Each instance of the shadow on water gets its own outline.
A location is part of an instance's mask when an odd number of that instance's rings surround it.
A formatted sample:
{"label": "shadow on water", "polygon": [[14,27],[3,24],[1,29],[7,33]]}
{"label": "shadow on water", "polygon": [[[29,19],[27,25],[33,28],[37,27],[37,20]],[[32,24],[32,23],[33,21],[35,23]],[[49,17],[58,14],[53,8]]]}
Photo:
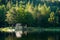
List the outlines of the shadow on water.
{"label": "shadow on water", "polygon": [[[56,35],[58,35],[60,37],[60,34],[60,33],[52,32],[54,33],[50,32],[46,32],[36,33],[28,33],[27,37],[26,35],[22,35],[22,37],[21,38],[17,38],[15,35],[15,33],[10,33],[0,32],[0,40],[56,40]],[[60,39],[59,37],[59,39],[57,40],[60,40]]]}

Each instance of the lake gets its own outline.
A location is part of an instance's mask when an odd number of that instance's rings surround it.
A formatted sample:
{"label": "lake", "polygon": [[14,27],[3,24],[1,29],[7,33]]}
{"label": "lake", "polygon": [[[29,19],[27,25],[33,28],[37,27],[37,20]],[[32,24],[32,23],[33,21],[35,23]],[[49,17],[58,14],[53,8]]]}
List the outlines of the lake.
{"label": "lake", "polygon": [[22,35],[22,37],[21,38],[17,38],[15,35],[15,33],[10,33],[0,32],[0,40],[60,40],[60,33],[56,32],[43,32],[39,33],[35,32],[33,33],[29,33],[26,35]]}

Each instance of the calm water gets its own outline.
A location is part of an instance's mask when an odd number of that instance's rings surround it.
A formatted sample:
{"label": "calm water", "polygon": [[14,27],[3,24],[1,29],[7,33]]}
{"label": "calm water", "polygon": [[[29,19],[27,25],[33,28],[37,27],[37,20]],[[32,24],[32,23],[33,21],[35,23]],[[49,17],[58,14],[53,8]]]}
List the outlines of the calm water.
{"label": "calm water", "polygon": [[35,33],[28,33],[27,37],[26,35],[22,35],[22,37],[20,38],[16,38],[15,33],[4,33],[0,32],[0,40],[60,40],[60,33],[54,32],[47,32]]}

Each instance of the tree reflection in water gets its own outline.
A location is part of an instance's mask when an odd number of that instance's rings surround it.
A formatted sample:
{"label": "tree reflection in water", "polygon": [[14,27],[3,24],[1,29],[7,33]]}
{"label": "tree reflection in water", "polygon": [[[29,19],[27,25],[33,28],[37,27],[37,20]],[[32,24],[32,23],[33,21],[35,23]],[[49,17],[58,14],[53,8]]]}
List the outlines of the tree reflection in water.
{"label": "tree reflection in water", "polygon": [[[28,33],[27,37],[26,35],[22,35],[22,37],[21,38],[17,38],[13,32],[13,35],[8,33],[0,33],[0,40],[57,40],[56,38],[56,34],[55,33],[52,34],[52,33],[45,33],[44,31],[43,33]],[[58,35],[59,35],[59,34]],[[58,40],[59,40],[59,39]]]}

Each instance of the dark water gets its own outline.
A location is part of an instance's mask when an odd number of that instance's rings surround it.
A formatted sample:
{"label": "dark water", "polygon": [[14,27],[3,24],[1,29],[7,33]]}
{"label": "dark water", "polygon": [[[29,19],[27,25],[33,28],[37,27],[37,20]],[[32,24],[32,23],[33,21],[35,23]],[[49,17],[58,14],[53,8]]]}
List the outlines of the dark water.
{"label": "dark water", "polygon": [[17,38],[15,35],[15,33],[10,33],[0,32],[0,40],[60,40],[60,33],[56,32],[47,32],[35,33],[29,33],[26,35],[22,35],[22,37],[21,38]]}
{"label": "dark water", "polygon": [[21,38],[17,38],[15,34],[16,33],[10,33],[0,32],[0,40],[27,40],[27,36],[26,35],[22,35],[22,37]]}

